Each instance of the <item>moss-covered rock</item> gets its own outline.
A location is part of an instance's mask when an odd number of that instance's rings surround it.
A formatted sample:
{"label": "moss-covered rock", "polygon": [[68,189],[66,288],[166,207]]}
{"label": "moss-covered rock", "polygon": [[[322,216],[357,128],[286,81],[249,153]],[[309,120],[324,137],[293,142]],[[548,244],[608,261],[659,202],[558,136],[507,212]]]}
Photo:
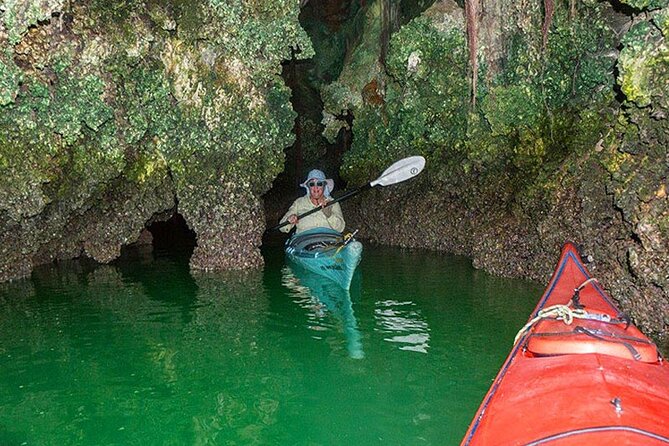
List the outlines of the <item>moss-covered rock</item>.
{"label": "moss-covered rock", "polygon": [[0,106],[3,106],[12,103],[15,99],[19,91],[19,86],[23,78],[22,73],[16,65],[11,57],[3,57],[0,52]]}
{"label": "moss-covered rock", "polygon": [[[366,73],[368,83],[347,84],[342,78],[327,90],[326,103],[332,115],[353,113],[353,149],[346,154],[342,174],[358,185],[393,161],[409,154],[424,154],[428,160],[426,174],[412,184],[362,197],[360,205],[348,209],[350,226],[360,228],[362,236],[391,244],[437,248],[472,256],[475,265],[500,274],[531,277],[544,282],[562,242],[573,239],[595,258],[594,274],[610,287],[611,292],[649,333],[669,333],[669,288],[666,282],[667,244],[667,219],[666,94],[665,30],[667,21],[663,2],[625,2],[636,8],[649,10],[645,21],[637,18],[620,43],[618,33],[632,20],[602,2],[578,2],[573,10],[556,3],[550,27],[542,36],[543,12],[538,3],[510,2],[495,7],[492,16],[503,13],[504,20],[482,19],[479,23],[479,72],[476,102],[470,101],[471,73],[462,8],[441,1],[393,35],[387,61],[380,74],[375,63],[360,68],[356,79]],[[403,212],[384,208],[387,201],[407,203]],[[375,78],[379,94],[366,96],[366,89]],[[498,45],[502,34],[506,45]],[[355,67],[352,62],[342,73]]]}
{"label": "moss-covered rock", "polygon": [[668,3],[667,0],[621,0],[621,2],[634,8],[638,10],[652,10],[666,7]]}
{"label": "moss-covered rock", "polygon": [[60,12],[63,6],[63,0],[29,0],[25,1],[19,0],[5,0],[0,8],[2,12],[2,21],[7,32],[10,44],[16,44],[27,30],[31,26],[37,25],[41,21],[46,21],[51,19],[52,15]]}
{"label": "moss-covered rock", "polygon": [[623,47],[618,62],[619,72],[618,81],[627,100],[641,107],[647,106],[653,103],[663,108],[667,108],[667,87],[664,81],[669,74],[669,49],[664,35],[649,20],[635,25],[623,38]]}
{"label": "moss-covered rock", "polygon": [[[247,231],[229,223],[246,207],[257,209],[260,194],[266,192],[283,165],[283,148],[292,142],[293,113],[288,90],[279,75],[282,60],[291,58],[296,49],[302,58],[313,54],[308,36],[298,23],[299,4],[287,1],[225,2],[216,1],[114,2],[91,0],[77,3],[16,1],[3,4],[0,61],[0,237],[4,255],[0,267],[0,280],[27,274],[34,263],[83,253],[106,263],[117,256],[122,245],[134,242],[154,214],[181,211],[191,227],[196,228],[198,247],[192,266],[202,268],[257,266],[261,260],[257,248],[264,218],[255,214],[247,216],[253,223]],[[220,234],[229,233],[223,250],[216,248],[223,245]]]}
{"label": "moss-covered rock", "polygon": [[[369,27],[353,55],[352,63],[343,70],[339,80],[323,91],[325,110],[333,116],[351,113],[354,117],[354,137],[352,147],[343,160],[342,172],[348,181],[358,185],[369,180],[369,172],[376,172],[398,158],[410,154],[424,154],[430,159],[443,159],[452,149],[453,143],[462,139],[465,133],[467,70],[462,14],[441,15],[438,22],[421,17],[411,21],[392,37],[385,67],[381,67],[378,57],[378,28]],[[377,22],[374,8],[369,8],[368,21]],[[330,120],[326,131],[339,125],[336,120]],[[444,8],[440,1],[433,8]],[[427,15],[434,13],[429,9]]]}

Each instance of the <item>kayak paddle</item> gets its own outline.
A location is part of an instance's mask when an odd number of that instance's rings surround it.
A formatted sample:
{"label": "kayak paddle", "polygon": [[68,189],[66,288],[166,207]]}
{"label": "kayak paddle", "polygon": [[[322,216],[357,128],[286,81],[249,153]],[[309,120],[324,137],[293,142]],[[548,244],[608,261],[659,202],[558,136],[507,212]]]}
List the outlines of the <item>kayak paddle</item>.
{"label": "kayak paddle", "polygon": [[[318,211],[335,203],[343,201],[371,188],[378,185],[387,186],[399,183],[415,177],[424,169],[425,163],[425,159],[421,156],[412,156],[400,160],[394,163],[389,167],[375,180],[367,184],[346,193],[340,197],[328,202],[325,206],[315,208],[297,216],[300,219]],[[274,230],[290,224],[286,221],[268,229]]]}

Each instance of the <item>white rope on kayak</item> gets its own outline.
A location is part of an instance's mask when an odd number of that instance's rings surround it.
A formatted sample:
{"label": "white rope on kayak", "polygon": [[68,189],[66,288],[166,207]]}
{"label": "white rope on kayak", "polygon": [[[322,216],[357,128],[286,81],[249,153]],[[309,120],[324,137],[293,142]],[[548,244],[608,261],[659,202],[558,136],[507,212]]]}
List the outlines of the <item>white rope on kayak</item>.
{"label": "white rope on kayak", "polygon": [[[571,325],[574,318],[587,319],[592,319],[609,322],[611,321],[610,316],[603,314],[601,315],[591,314],[581,308],[575,309],[563,304],[558,304],[543,309],[538,312],[537,316],[528,322],[517,334],[514,340],[514,346],[522,336],[535,324],[539,321],[546,318],[552,318],[556,320],[561,320],[567,325]],[[574,296],[572,299],[575,304],[578,304],[578,297],[579,293],[584,287],[590,283],[599,282],[593,277],[586,280],[574,289]]]}
{"label": "white rope on kayak", "polygon": [[576,290],[581,290],[588,284],[594,282],[598,282],[598,279],[594,277],[592,277],[583,282],[583,283],[576,288]]}
{"label": "white rope on kayak", "polygon": [[551,318],[558,320],[562,320],[566,325],[571,325],[574,319],[574,318],[589,319],[589,314],[583,309],[573,309],[567,305],[559,304],[542,309],[538,312],[537,316],[530,320],[517,334],[514,340],[514,346],[524,334],[529,331],[532,326],[542,319]]}

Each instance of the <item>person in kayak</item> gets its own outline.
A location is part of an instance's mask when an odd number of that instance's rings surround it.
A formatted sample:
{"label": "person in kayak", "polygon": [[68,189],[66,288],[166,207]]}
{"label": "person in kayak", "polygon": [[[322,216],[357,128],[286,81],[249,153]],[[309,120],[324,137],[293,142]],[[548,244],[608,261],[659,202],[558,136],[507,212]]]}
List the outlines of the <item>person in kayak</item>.
{"label": "person in kayak", "polygon": [[[281,223],[287,221],[291,224],[279,228],[283,232],[288,232],[294,227],[296,227],[296,234],[313,228],[320,227],[330,228],[342,233],[345,227],[345,221],[339,203],[335,203],[329,206],[324,207],[332,198],[330,195],[334,187],[334,181],[326,178],[325,174],[319,170],[315,169],[310,171],[305,182],[300,185],[307,190],[306,195],[296,199],[282,218]],[[324,208],[319,212],[315,212],[299,220],[297,216],[313,209],[316,207]]]}

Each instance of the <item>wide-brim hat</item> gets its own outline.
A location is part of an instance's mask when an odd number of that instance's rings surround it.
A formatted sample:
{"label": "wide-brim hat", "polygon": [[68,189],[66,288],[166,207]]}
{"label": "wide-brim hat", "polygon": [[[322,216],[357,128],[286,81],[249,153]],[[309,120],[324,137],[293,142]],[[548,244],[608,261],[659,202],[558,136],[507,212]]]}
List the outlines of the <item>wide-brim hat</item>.
{"label": "wide-brim hat", "polygon": [[307,192],[307,196],[311,195],[307,184],[310,180],[325,181],[324,196],[329,197],[334,188],[334,181],[331,179],[327,179],[324,173],[318,169],[314,169],[309,172],[305,181],[299,185],[305,188]]}

